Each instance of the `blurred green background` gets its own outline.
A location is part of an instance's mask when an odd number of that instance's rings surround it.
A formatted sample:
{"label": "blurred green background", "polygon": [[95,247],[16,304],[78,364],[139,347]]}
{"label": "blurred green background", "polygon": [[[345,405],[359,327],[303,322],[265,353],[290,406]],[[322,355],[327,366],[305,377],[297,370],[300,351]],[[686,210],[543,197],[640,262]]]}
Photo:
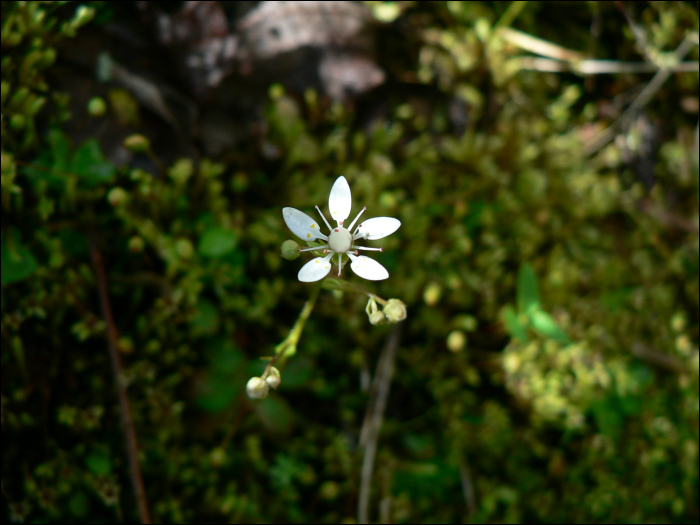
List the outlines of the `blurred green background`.
{"label": "blurred green background", "polygon": [[[142,479],[148,512],[154,522],[277,523],[504,523],[695,523],[699,520],[698,475],[698,191],[698,2],[389,2],[300,4],[268,2],[2,2],[2,522],[132,522],[145,519],[134,495],[134,477]],[[397,298],[407,304],[408,318],[398,325],[372,326],[365,312],[366,295],[322,289],[293,356],[281,368],[282,386],[265,400],[249,400],[244,387],[287,336],[314,287],[296,279],[309,254],[291,262],[280,258],[280,244],[293,237],[281,218],[288,205],[315,216],[314,204],[325,209],[330,188],[340,174],[347,178],[353,193],[352,217],[365,205],[367,217],[392,216],[403,222],[397,233],[376,243],[390,279],[369,283],[346,270],[344,279],[386,299]],[[119,392],[127,391],[141,473],[135,476],[123,427]],[[378,410],[384,417],[374,435],[375,460],[365,439],[368,413]],[[393,376],[382,375],[381,358],[394,343]],[[390,388],[385,408],[377,408],[376,387]],[[110,360],[122,362],[118,378]]]}

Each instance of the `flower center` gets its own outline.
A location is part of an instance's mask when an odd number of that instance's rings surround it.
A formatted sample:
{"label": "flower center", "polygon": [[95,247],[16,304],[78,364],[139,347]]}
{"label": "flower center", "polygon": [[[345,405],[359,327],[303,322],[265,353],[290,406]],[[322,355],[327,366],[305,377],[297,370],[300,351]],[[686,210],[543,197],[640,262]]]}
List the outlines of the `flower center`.
{"label": "flower center", "polygon": [[328,238],[328,243],[329,249],[337,253],[344,253],[348,251],[352,245],[352,236],[349,231],[341,226],[332,230]]}

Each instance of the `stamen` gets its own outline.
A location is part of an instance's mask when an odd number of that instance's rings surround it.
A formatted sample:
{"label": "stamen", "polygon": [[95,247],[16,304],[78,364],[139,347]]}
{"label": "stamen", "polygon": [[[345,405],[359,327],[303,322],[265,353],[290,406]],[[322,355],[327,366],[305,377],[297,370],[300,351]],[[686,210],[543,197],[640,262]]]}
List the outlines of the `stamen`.
{"label": "stamen", "polygon": [[[304,252],[317,250],[321,250],[322,247],[320,246],[314,246],[316,247],[312,247],[303,249],[299,249],[299,253]],[[324,252],[324,254],[326,250],[327,251],[326,249]]]}
{"label": "stamen", "polygon": [[347,229],[350,231],[351,231],[354,225],[362,214],[366,209],[366,205],[358,214],[351,224]]}
{"label": "stamen", "polygon": [[322,218],[324,222],[331,231],[332,229],[330,225],[326,219],[324,215],[318,206],[317,204],[315,207],[318,211]]}
{"label": "stamen", "polygon": [[368,247],[360,246],[353,246],[350,248],[361,250],[378,251],[383,252],[383,248]]}
{"label": "stamen", "polygon": [[342,266],[341,267],[342,258],[342,254],[340,253],[338,253],[338,258],[339,262],[338,263],[339,267],[339,271],[338,275],[339,277],[341,276],[341,272]]}

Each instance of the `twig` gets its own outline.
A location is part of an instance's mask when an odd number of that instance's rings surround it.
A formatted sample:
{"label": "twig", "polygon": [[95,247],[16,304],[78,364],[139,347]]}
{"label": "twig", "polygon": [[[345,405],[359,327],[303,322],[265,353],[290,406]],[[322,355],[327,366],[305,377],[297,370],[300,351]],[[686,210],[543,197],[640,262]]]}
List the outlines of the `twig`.
{"label": "twig", "polygon": [[477,508],[474,487],[471,477],[467,462],[464,458],[461,457],[459,467],[461,481],[467,509],[469,516],[473,516],[477,512]]}
{"label": "twig", "polygon": [[674,68],[697,43],[688,34],[672,55],[672,62],[668,63],[661,69],[657,73],[622,115],[616,121],[590,141],[585,147],[586,154],[590,155],[598,151],[615,137],[619,129],[624,128],[627,124],[640,110],[646,106],[673,72]]}
{"label": "twig", "polygon": [[526,6],[528,2],[520,0],[518,1],[513,1],[509,6],[504,14],[500,18],[495,25],[496,28],[504,28],[510,26],[520,14]]}
{"label": "twig", "polygon": [[[632,62],[608,60],[598,60],[564,61],[547,58],[524,56],[520,57],[514,57],[508,60],[509,67],[519,70],[532,70],[544,72],[570,72],[585,75],[635,73],[654,73],[659,71],[659,67],[653,63],[645,62]],[[679,62],[674,66],[670,66],[671,72],[675,73],[696,72],[700,71],[700,65],[696,62]]]}
{"label": "twig", "polygon": [[685,369],[681,361],[674,357],[655,348],[640,342],[634,342],[631,346],[631,353],[639,359],[649,364],[668,371],[676,373],[682,373]]}
{"label": "twig", "polygon": [[112,313],[107,290],[107,283],[102,256],[97,246],[95,231],[90,233],[91,254],[94,268],[98,282],[98,290],[100,299],[102,314],[107,324],[108,348],[118,394],[122,423],[122,428],[126,444],[129,468],[132,485],[142,524],[151,523],[138,456],[138,448],[137,439],[129,404],[118,348],[118,336]]}
{"label": "twig", "polygon": [[360,435],[360,446],[365,448],[361,474],[361,481],[358,500],[358,523],[368,523],[368,511],[371,485],[378,440],[382,424],[394,371],[395,361],[400,339],[400,326],[398,323],[390,333],[379,360],[366,415]]}
{"label": "twig", "polygon": [[568,49],[550,42],[511,28],[504,27],[499,30],[499,35],[506,41],[523,49],[537,54],[546,57],[559,60],[574,61],[579,61],[588,58],[582,53]]}

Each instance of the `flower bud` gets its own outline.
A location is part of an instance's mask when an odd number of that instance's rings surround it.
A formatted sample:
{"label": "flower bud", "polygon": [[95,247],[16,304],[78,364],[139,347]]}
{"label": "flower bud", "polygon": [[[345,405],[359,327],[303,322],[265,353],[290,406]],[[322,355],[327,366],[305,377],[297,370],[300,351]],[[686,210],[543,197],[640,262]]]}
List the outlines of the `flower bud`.
{"label": "flower bud", "polygon": [[178,240],[175,246],[176,251],[179,256],[183,259],[189,259],[194,253],[194,247],[189,239],[182,238]]}
{"label": "flower bud", "polygon": [[265,381],[271,388],[276,389],[278,388],[281,382],[281,375],[278,369],[274,367],[271,367],[270,371]]}
{"label": "flower bud", "polygon": [[129,251],[133,253],[137,253],[142,252],[145,246],[145,242],[143,238],[139,236],[134,236],[129,239],[128,246]]}
{"label": "flower bud", "polygon": [[384,324],[387,322],[387,318],[383,311],[376,311],[372,312],[369,316],[370,323],[373,325],[379,325]]}
{"label": "flower bud", "polygon": [[467,339],[465,334],[460,330],[455,330],[450,333],[447,338],[446,343],[449,350],[453,352],[458,352],[463,350],[466,345]]}
{"label": "flower bud", "polygon": [[103,98],[99,97],[94,97],[89,100],[88,105],[88,113],[93,117],[100,117],[104,115],[106,111],[107,107],[105,102]]}
{"label": "flower bud", "polygon": [[267,382],[260,377],[252,377],[248,382],[246,387],[248,396],[254,399],[261,399],[266,398],[269,394],[270,387]]}
{"label": "flower bud", "polygon": [[292,240],[287,240],[282,243],[281,250],[281,255],[284,259],[289,260],[294,260],[300,256],[299,249],[299,244]]}
{"label": "flower bud", "polygon": [[384,313],[390,323],[394,323],[402,321],[407,317],[407,311],[405,303],[398,299],[389,299],[384,309]]}
{"label": "flower bud", "polygon": [[150,141],[144,136],[140,134],[133,134],[125,138],[123,145],[128,149],[133,152],[147,152],[150,148]]}
{"label": "flower bud", "polygon": [[107,198],[110,204],[115,207],[125,202],[128,197],[128,193],[122,187],[116,187],[108,192]]}
{"label": "flower bud", "polygon": [[426,287],[424,291],[423,297],[426,304],[431,307],[435,305],[439,300],[442,293],[442,289],[440,285],[435,282],[430,282]]}

